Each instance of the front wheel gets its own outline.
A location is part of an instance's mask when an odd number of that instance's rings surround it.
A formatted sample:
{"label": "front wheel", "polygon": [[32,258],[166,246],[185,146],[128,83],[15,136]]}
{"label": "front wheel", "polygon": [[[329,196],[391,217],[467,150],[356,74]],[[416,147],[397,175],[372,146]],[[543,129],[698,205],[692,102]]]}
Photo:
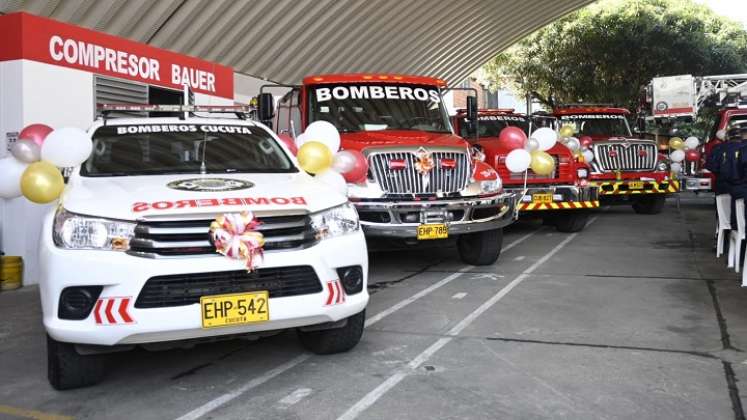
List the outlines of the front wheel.
{"label": "front wheel", "polygon": [[77,352],[74,344],[69,343],[59,342],[47,336],[48,379],[52,387],[57,390],[64,390],[89,386],[99,383],[103,378],[105,370],[105,355],[82,355]]}
{"label": "front wheel", "polygon": [[589,219],[589,212],[584,210],[573,210],[560,214],[558,214],[555,222],[556,228],[559,232],[568,233],[573,233],[578,232],[584,229]]}
{"label": "front wheel", "polygon": [[348,351],[357,345],[362,336],[365,322],[365,310],[348,318],[344,326],[339,328],[323,330],[303,331],[298,328],[297,333],[301,343],[306,349],[314,353],[323,355],[344,352]]}
{"label": "front wheel", "polygon": [[639,197],[633,202],[632,206],[635,212],[639,214],[647,214],[652,215],[661,213],[665,204],[666,197],[663,195],[656,194],[658,195],[644,196],[646,197]]}
{"label": "front wheel", "polygon": [[503,229],[498,229],[466,234],[459,236],[457,244],[460,257],[464,263],[472,265],[489,265],[494,263],[499,257],[502,245],[503,233]]}

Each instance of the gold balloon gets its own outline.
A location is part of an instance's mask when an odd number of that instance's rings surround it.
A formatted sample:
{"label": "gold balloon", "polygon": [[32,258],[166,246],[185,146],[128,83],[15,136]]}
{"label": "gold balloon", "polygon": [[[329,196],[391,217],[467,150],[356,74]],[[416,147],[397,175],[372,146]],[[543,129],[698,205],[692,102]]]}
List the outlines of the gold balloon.
{"label": "gold balloon", "polygon": [[48,203],[58,199],[64,188],[64,180],[62,175],[58,168],[52,164],[46,161],[39,161],[31,164],[26,168],[21,177],[21,192],[27,199],[35,203],[42,204]]}
{"label": "gold balloon", "polygon": [[333,155],[329,148],[323,143],[316,141],[308,141],[299,148],[297,155],[297,159],[301,168],[306,172],[314,174],[321,172],[329,168],[333,161]]}
{"label": "gold balloon", "polygon": [[681,138],[677,137],[671,137],[669,141],[669,146],[670,150],[681,150],[685,148],[685,144],[683,140]]}
{"label": "gold balloon", "polygon": [[554,171],[555,167],[555,161],[553,157],[549,154],[543,151],[537,151],[531,152],[531,160],[530,167],[535,174],[543,176],[548,176]]}
{"label": "gold balloon", "polygon": [[575,133],[575,127],[572,125],[564,125],[560,128],[559,132],[559,136],[562,138],[570,137],[574,135]]}

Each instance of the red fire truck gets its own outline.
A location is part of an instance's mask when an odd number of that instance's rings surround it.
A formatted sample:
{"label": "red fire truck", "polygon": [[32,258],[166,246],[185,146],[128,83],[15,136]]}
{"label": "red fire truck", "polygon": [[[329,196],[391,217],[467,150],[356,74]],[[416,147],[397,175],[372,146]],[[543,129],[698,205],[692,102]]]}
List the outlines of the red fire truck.
{"label": "red fire truck", "polygon": [[[362,184],[348,184],[349,199],[356,205],[365,234],[370,237],[400,238],[412,243],[424,240],[457,237],[457,245],[462,261],[474,265],[492,264],[498,257],[502,242],[502,228],[516,220],[516,195],[503,190],[501,179],[492,167],[480,161],[473,160],[468,142],[453,133],[442,98],[445,82],[437,78],[383,74],[334,74],[305,77],[301,86],[286,86],[289,90],[280,100],[274,113],[272,94],[264,91],[274,86],[264,86],[257,102],[260,121],[272,124],[277,133],[296,136],[313,121],[329,121],[340,131],[342,149],[358,150],[367,156],[370,169],[367,179]],[[433,165],[419,165],[425,155],[432,158]],[[472,99],[471,108],[476,116],[476,102]]]}
{"label": "red fire truck", "polygon": [[678,180],[672,177],[665,156],[659,154],[656,142],[652,140],[634,138],[627,120],[631,113],[626,109],[594,105],[574,105],[555,108],[554,112],[560,126],[570,124],[574,126],[578,137],[588,136],[593,140],[591,148],[595,158],[590,162],[591,172],[588,180],[598,186],[601,200],[630,202],[637,213],[644,214],[656,214],[662,211],[667,195],[677,193],[680,185]]}
{"label": "red fire truck", "polygon": [[591,209],[599,207],[598,189],[588,183],[589,166],[576,159],[570,149],[559,143],[548,151],[556,160],[556,169],[548,176],[535,175],[530,168],[526,175],[526,187],[524,173],[511,173],[505,165],[505,159],[510,150],[498,142],[501,130],[508,126],[517,126],[529,135],[535,127],[555,127],[555,118],[547,115],[534,115],[530,117],[516,112],[512,109],[479,109],[477,124],[469,119],[466,110],[458,110],[452,121],[456,132],[468,140],[485,155],[485,161],[494,167],[501,177],[506,191],[515,192],[519,198],[518,207],[522,215],[539,216],[562,232],[576,232],[582,230],[586,225]]}

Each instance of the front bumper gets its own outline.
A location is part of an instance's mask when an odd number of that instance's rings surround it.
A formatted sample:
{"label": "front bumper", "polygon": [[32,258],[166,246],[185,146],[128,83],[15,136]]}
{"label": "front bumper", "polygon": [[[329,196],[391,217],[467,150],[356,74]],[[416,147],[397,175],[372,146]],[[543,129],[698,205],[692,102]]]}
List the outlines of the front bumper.
{"label": "front bumper", "polygon": [[701,177],[689,176],[684,178],[684,190],[689,191],[695,191],[699,192],[704,191],[712,191],[712,179],[709,177]]}
{"label": "front bumper", "polygon": [[601,196],[622,195],[631,195],[666,194],[676,193],[680,191],[680,181],[673,179],[669,179],[660,181],[652,180],[629,180],[603,181],[593,183],[599,187],[599,193]]}
{"label": "front bumper", "polygon": [[482,198],[434,200],[414,200],[362,201],[354,202],[360,216],[362,226],[366,236],[397,238],[417,238],[417,228],[422,224],[435,223],[447,224],[449,236],[498,229],[513,223],[517,219],[516,204],[516,194],[507,192],[498,195]]}
{"label": "front bumper", "polygon": [[[322,292],[293,296],[269,298],[269,321],[255,324],[203,329],[199,304],[142,309],[135,307],[135,302],[147,280],[154,276],[220,272],[240,270],[244,267],[242,262],[217,255],[148,259],[110,251],[68,250],[58,248],[51,242],[51,217],[45,223],[40,253],[41,272],[40,290],[45,328],[51,337],[62,342],[108,346],[152,343],[261,332],[336,322],[360,312],[366,307],[369,297],[367,290],[368,259],[364,236],[361,231],[345,236],[324,240],[310,248],[266,253],[260,268],[295,266],[311,266],[322,284]],[[59,295],[66,286],[104,286],[98,301],[115,301],[113,322],[96,323],[95,308],[84,320],[67,320],[58,318]],[[338,279],[337,267],[359,265],[363,267],[364,282],[362,291],[328,303],[330,292],[327,283]],[[117,314],[121,304],[128,298],[124,310],[132,322],[122,322],[122,316]]]}
{"label": "front bumper", "polygon": [[[524,212],[530,211],[561,210],[592,209],[600,207],[598,187],[593,186],[579,187],[571,185],[550,185],[548,186],[530,186],[525,194],[522,197],[523,188],[512,188],[510,190],[515,192],[519,198],[518,210]],[[548,194],[552,195],[552,202],[543,200]]]}

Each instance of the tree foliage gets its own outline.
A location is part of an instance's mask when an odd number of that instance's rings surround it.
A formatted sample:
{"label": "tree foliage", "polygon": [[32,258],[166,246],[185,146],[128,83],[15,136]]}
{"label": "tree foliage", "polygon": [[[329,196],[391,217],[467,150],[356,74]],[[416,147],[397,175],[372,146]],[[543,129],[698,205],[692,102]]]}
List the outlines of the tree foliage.
{"label": "tree foliage", "polygon": [[747,32],[737,23],[717,15],[705,6],[696,4],[689,0],[604,0],[571,14],[532,34],[486,64],[484,69],[492,85],[503,86],[509,84],[522,94],[531,93],[546,106],[580,101],[610,103],[634,109],[637,103],[641,86],[646,85],[653,77],[682,74],[702,75],[747,72]]}

